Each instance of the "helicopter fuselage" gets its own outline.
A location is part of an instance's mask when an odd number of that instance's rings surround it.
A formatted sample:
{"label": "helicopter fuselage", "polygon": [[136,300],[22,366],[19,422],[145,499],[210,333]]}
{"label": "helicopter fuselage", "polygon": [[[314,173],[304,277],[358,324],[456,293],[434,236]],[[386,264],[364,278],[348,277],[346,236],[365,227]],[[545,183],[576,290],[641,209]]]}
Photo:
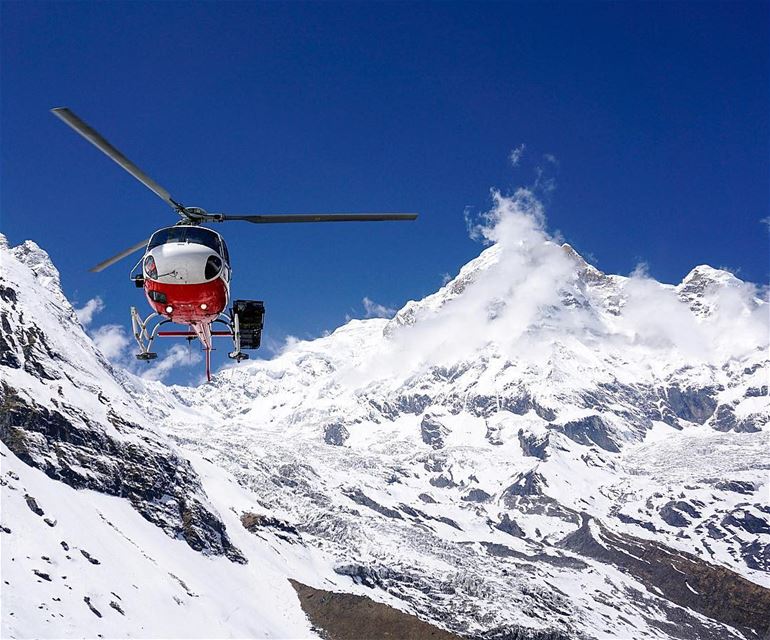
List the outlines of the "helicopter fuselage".
{"label": "helicopter fuselage", "polygon": [[[240,361],[249,357],[241,349],[256,349],[260,346],[264,315],[264,305],[261,301],[235,300],[229,313],[231,271],[227,247],[222,237],[210,229],[194,224],[179,224],[155,232],[147,243],[145,253],[132,272],[132,280],[144,289],[146,298],[154,313],[142,320],[134,306],[131,311],[134,335],[141,350],[136,358],[147,361],[158,357],[150,349],[156,337],[199,339],[205,352],[206,378],[211,380],[211,355],[214,337],[228,337],[233,340],[234,350],[227,355],[231,358]],[[187,326],[181,330],[159,330],[170,322]],[[224,330],[213,331],[214,322],[224,325]],[[141,274],[134,274],[135,269],[141,269]]]}
{"label": "helicopter fuselage", "polygon": [[148,250],[142,258],[145,296],[154,311],[176,323],[193,325],[212,322],[224,311],[229,302],[230,268],[220,253],[205,245],[187,242],[172,242],[158,245]]}
{"label": "helicopter fuselage", "polygon": [[155,231],[149,241],[145,253],[140,261],[142,276],[134,280],[143,286],[146,298],[154,313],[172,323],[190,326],[188,330],[158,332],[159,336],[198,338],[206,353],[206,371],[210,379],[210,356],[213,335],[228,335],[232,332],[212,332],[212,325],[225,311],[230,301],[230,287],[231,271],[227,248],[222,237],[212,230],[194,225],[177,225]]}

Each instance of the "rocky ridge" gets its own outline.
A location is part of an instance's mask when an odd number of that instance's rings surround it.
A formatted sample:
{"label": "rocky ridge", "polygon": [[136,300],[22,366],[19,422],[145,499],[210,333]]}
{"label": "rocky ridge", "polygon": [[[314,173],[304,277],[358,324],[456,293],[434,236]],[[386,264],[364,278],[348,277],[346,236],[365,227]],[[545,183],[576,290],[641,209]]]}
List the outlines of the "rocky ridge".
{"label": "rocky ridge", "polygon": [[148,520],[162,528],[169,536],[183,538],[195,551],[225,556],[238,563],[246,560],[231,543],[220,518],[212,508],[191,465],[162,434],[148,427],[149,420],[113,376],[114,370],[94,346],[80,326],[73,309],[61,292],[58,273],[45,252],[30,241],[12,249],[1,247],[3,269],[0,278],[0,326],[0,346],[3,374],[0,384],[0,439],[20,460],[77,489],[85,488],[125,498]]}
{"label": "rocky ridge", "polygon": [[[590,637],[759,638],[766,632],[770,541],[766,450],[769,415],[767,345],[752,334],[738,347],[717,339],[725,306],[750,319],[767,307],[744,283],[727,273],[699,266],[677,287],[601,273],[568,247],[536,242],[526,250],[500,242],[462,269],[458,277],[426,300],[409,303],[391,320],[352,321],[325,338],[293,345],[278,357],[221,372],[212,383],[196,389],[166,387],[112,368],[90,344],[58,287],[58,273],[35,244],[2,252],[17,263],[2,273],[2,324],[3,442],[20,460],[67,484],[125,498],[144,518],[203,553],[242,562],[260,540],[270,541],[284,558],[312,557],[330,567],[312,576],[286,575],[322,589],[321,582],[395,606],[458,635],[482,638],[586,638]],[[218,495],[215,509],[197,475],[203,458],[233,476],[246,499]],[[679,333],[644,316],[649,298],[687,330]],[[680,337],[702,331],[715,345],[706,358],[692,356],[703,348]],[[734,607],[720,602],[725,589],[734,595]],[[528,288],[534,278],[544,278],[543,291]],[[537,264],[538,273],[520,277],[527,264]]]}

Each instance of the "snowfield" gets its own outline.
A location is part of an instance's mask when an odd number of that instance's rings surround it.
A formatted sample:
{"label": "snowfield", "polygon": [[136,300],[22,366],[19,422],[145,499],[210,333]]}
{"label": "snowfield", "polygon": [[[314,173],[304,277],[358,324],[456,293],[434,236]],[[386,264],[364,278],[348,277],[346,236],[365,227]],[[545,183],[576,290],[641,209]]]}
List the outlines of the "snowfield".
{"label": "snowfield", "polygon": [[762,638],[770,625],[770,507],[768,494],[770,412],[767,302],[758,288],[722,271],[699,265],[676,287],[643,276],[605,275],[545,233],[541,206],[525,191],[510,197],[496,196],[495,205],[474,231],[491,245],[435,294],[406,304],[392,319],[352,320],[326,337],[291,343],[275,358],[227,368],[200,388],[168,387],[109,365],[83,330],[59,287],[58,274],[43,251],[30,242],[12,249],[3,246],[0,278],[2,426],[2,637],[115,637],[317,637],[324,622],[307,618],[288,579],[329,591],[365,595],[457,635],[478,638]]}

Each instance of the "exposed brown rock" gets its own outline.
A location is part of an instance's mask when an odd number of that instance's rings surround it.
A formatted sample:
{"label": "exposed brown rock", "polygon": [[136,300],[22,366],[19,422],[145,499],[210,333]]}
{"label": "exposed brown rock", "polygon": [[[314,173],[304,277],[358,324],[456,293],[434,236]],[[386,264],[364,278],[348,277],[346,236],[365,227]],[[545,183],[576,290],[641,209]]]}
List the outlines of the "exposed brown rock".
{"label": "exposed brown rock", "polygon": [[648,587],[655,589],[670,601],[740,630],[750,637],[767,638],[770,631],[770,590],[754,583],[727,568],[709,563],[695,556],[655,542],[608,530],[584,513],[582,526],[561,541],[560,546],[597,560],[615,565],[632,575]]}
{"label": "exposed brown rock", "polygon": [[360,640],[364,637],[368,640],[462,640],[461,636],[456,635],[422,621],[416,617],[365,597],[346,593],[337,593],[314,588],[290,579],[291,583],[299,597],[302,608],[314,626],[320,629],[327,640]]}

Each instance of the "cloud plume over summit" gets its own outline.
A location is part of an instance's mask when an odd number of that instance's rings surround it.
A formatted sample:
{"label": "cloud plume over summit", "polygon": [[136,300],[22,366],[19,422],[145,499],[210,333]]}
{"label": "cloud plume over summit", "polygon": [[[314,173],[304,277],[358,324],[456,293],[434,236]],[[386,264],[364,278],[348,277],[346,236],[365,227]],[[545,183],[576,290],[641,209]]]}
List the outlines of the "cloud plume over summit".
{"label": "cloud plume over summit", "polygon": [[[768,345],[767,306],[755,284],[745,283],[726,272],[700,266],[678,286],[662,284],[639,271],[627,277],[603,274],[547,230],[544,206],[530,189],[520,189],[511,195],[492,192],[493,207],[468,225],[472,237],[490,246],[436,293],[418,302],[409,302],[386,327],[387,340],[369,366],[375,378],[391,369],[416,372],[428,366],[453,364],[481,353],[543,366],[568,360],[562,349],[579,351],[653,367],[656,352],[663,351],[693,361],[715,363]],[[688,287],[698,286],[708,304],[708,309],[692,309],[688,302]]]}

